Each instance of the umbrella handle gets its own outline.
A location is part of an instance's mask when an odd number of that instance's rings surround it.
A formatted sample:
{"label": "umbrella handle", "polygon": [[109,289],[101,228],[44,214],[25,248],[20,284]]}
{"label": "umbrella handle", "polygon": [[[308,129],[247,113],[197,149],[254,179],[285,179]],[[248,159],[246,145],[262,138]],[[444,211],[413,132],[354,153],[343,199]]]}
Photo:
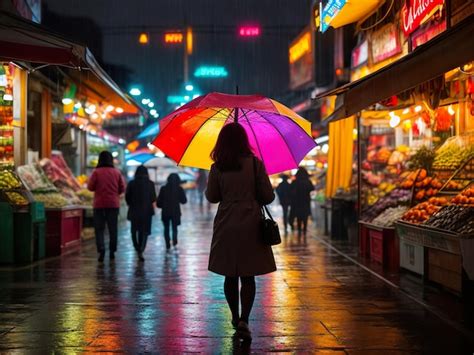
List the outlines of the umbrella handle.
{"label": "umbrella handle", "polygon": [[[234,112],[234,122],[237,123],[238,121],[238,109],[239,108],[235,107]],[[236,85],[236,95],[239,95],[239,87],[240,86]]]}

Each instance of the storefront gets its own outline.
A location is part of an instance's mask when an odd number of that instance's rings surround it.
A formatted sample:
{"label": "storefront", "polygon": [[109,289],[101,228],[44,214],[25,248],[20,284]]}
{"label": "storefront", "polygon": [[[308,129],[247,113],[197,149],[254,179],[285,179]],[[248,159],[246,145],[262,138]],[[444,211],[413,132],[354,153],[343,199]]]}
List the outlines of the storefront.
{"label": "storefront", "polygon": [[[460,294],[474,277],[471,266],[474,218],[472,194],[474,146],[472,124],[474,118],[472,109],[474,73],[473,69],[474,49],[471,44],[474,31],[472,15],[456,24],[448,23],[442,0],[435,9],[427,9],[432,15],[421,27],[420,22],[411,24],[410,31],[402,25],[408,20],[402,16],[411,9],[405,7],[393,18],[400,19],[402,26],[397,27],[398,23],[382,25],[367,34],[353,51],[353,82],[326,94],[337,96],[334,111],[328,120],[334,125],[356,117],[359,200],[359,253],[395,271],[400,267],[422,275],[427,279]],[[458,223],[458,218],[463,218],[464,223]]]}
{"label": "storefront", "polygon": [[[88,116],[74,115],[87,100],[95,102],[103,119],[111,119],[131,108],[132,112],[138,112],[138,105],[125,95],[99,66],[88,49],[47,31],[41,26],[6,12],[0,11],[0,211],[5,228],[0,235],[0,263],[29,263],[47,256],[58,255],[71,246],[80,244],[84,205],[91,205],[92,195],[82,185],[86,179],[76,179],[62,152],[53,150],[55,143],[68,140],[63,130],[54,128],[57,123],[70,132],[81,131],[85,133],[70,136],[72,140],[79,136],[81,150],[86,151],[86,134],[91,134],[101,139],[122,146],[125,142],[100,130],[100,124],[92,125]],[[66,85],[62,84],[68,81],[94,82],[94,94],[88,95],[80,91],[77,103],[69,95]],[[51,65],[57,66],[55,81],[40,72],[42,68]],[[76,122],[80,119],[88,121],[82,130]],[[87,158],[84,153],[83,166],[85,171]],[[112,110],[110,101],[105,101],[106,97],[114,103]],[[67,105],[72,104],[73,109],[69,111]],[[51,87],[56,87],[54,96]],[[85,85],[79,88],[85,91]]]}

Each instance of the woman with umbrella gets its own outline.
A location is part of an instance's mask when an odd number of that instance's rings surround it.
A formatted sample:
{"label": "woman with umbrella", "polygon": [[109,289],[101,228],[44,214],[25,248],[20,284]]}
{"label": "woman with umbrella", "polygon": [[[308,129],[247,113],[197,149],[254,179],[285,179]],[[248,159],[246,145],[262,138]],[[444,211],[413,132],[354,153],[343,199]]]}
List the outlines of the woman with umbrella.
{"label": "woman with umbrella", "polygon": [[148,236],[151,234],[151,230],[152,218],[154,214],[154,204],[156,199],[156,195],[154,183],[149,179],[148,170],[145,166],[141,165],[137,169],[135,173],[135,178],[127,186],[125,198],[129,208],[127,217],[131,222],[131,227],[132,241],[135,249],[138,253],[139,260],[144,261],[143,253],[145,249]]}
{"label": "woman with umbrella", "polygon": [[[220,203],[214,222],[214,229],[209,262],[209,270],[218,274],[225,276],[224,287],[224,293],[232,315],[232,324],[243,339],[251,339],[251,333],[248,326],[249,318],[256,293],[255,276],[269,273],[277,270],[271,247],[263,243],[261,232],[261,206],[272,202],[274,198],[273,190],[264,166],[260,160],[255,157],[251,149],[247,135],[243,127],[237,123],[231,123],[224,126],[219,135],[211,156],[214,162],[209,174],[206,196],[211,203]],[[241,313],[239,315],[239,277],[242,285],[240,292]]]}

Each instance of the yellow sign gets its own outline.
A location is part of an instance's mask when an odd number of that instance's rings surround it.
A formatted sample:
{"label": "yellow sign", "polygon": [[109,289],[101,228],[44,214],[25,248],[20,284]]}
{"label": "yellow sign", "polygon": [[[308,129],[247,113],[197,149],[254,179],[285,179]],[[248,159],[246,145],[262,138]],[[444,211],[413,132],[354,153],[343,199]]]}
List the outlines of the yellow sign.
{"label": "yellow sign", "polygon": [[183,34],[178,32],[179,33],[165,33],[165,42],[168,43],[182,43],[183,39]]}
{"label": "yellow sign", "polygon": [[289,51],[289,62],[292,63],[296,62],[299,59],[305,54],[311,51],[311,35],[309,31],[307,31],[293,44],[290,46]]}

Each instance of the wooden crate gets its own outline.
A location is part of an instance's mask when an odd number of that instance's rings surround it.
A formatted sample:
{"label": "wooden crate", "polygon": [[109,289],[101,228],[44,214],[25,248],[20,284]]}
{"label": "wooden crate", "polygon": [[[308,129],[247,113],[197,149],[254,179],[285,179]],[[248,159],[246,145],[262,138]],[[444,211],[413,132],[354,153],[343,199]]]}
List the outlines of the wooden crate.
{"label": "wooden crate", "polygon": [[438,249],[428,248],[427,252],[428,276],[428,280],[435,282],[448,289],[460,294],[462,291],[462,259],[461,255],[452,254]]}

